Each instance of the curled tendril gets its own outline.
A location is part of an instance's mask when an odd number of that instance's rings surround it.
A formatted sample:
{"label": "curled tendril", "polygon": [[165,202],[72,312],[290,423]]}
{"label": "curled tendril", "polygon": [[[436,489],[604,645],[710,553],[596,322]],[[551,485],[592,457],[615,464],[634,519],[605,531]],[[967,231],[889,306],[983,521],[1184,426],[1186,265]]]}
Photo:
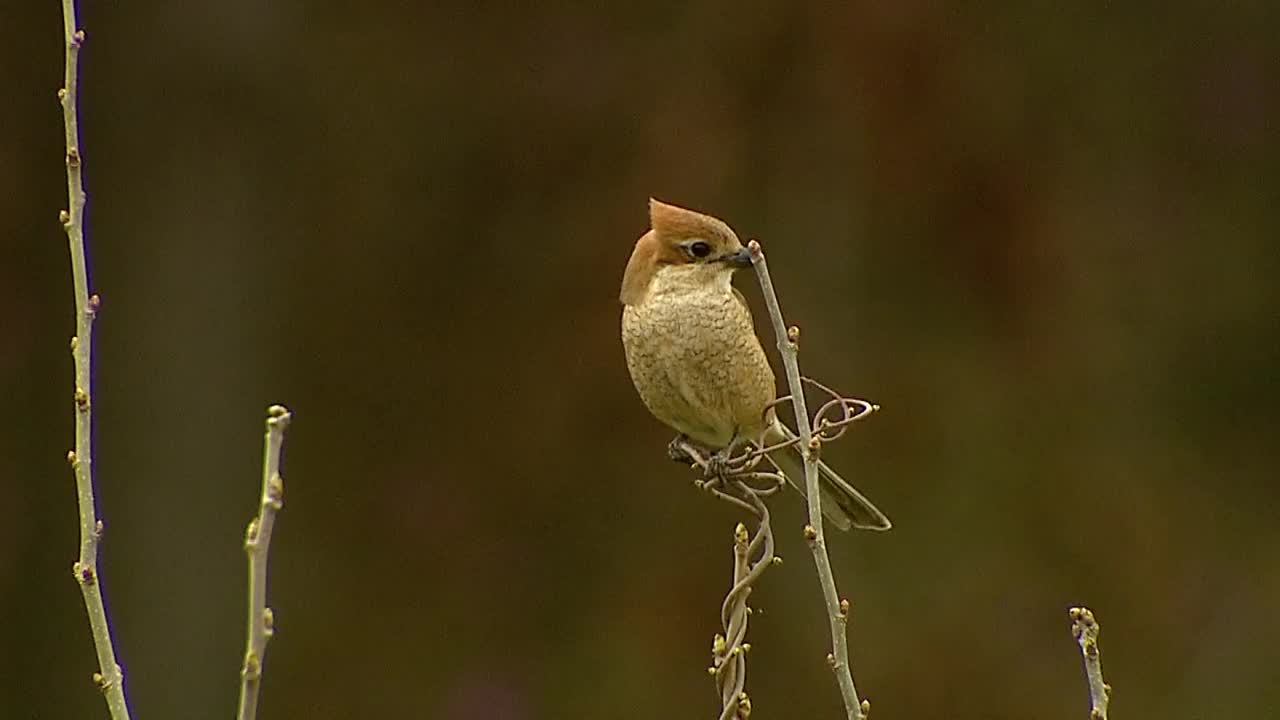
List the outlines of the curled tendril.
{"label": "curled tendril", "polygon": [[[712,492],[719,491],[722,496],[728,482],[741,482],[761,496],[771,495],[785,484],[785,478],[778,467],[770,460],[771,470],[760,471],[756,469],[762,459],[767,459],[772,453],[798,444],[801,440],[797,437],[764,447],[750,447],[726,459],[718,459],[684,441],[679,443],[703,472],[703,479],[695,482],[700,487]],[[865,400],[843,396],[831,388],[811,378],[802,377],[802,382],[816,389],[829,398],[820,405],[811,422],[810,432],[822,442],[834,441],[844,435],[849,425],[869,416],[878,410],[879,406]],[[783,395],[767,405],[763,413],[765,418],[770,418],[778,406],[791,401],[792,395]]]}
{"label": "curled tendril", "polygon": [[[811,433],[824,442],[837,439],[843,435],[849,425],[865,418],[878,410],[879,406],[862,399],[843,396],[831,388],[811,378],[801,377],[802,382],[818,390],[829,398],[820,405],[811,422]],[[799,443],[799,438],[787,441],[753,451],[754,454],[766,454]],[[785,395],[778,398],[767,406],[764,413],[767,418],[780,405],[791,401],[792,395]]]}

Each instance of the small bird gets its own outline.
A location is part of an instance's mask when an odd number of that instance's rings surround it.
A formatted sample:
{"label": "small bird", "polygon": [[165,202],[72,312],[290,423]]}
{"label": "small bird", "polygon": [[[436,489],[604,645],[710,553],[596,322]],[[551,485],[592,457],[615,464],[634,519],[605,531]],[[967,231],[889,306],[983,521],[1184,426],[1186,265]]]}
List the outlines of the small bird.
{"label": "small bird", "polygon": [[[729,452],[746,441],[763,448],[795,437],[767,406],[776,398],[775,376],[754,329],[751,313],[743,296],[730,284],[735,270],[752,265],[751,255],[730,227],[717,218],[650,199],[650,230],[637,240],[621,282],[622,339],[630,375],[641,399],[655,417],[707,450]],[[858,491],[823,462],[819,461],[823,513],[840,529],[890,530],[889,519]],[[804,494],[803,466],[796,449],[773,453],[791,485]]]}

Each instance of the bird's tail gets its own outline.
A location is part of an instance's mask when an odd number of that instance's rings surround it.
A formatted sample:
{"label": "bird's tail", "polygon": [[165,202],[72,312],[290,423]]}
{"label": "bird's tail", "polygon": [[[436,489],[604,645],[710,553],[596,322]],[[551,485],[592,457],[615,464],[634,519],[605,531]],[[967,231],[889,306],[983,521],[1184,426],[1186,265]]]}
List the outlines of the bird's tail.
{"label": "bird's tail", "polygon": [[[884,531],[892,528],[889,519],[855,488],[842,478],[824,462],[818,461],[820,495],[823,513],[840,531],[854,528]],[[797,444],[789,448],[769,455],[782,470],[788,481],[802,496],[806,496],[803,461]],[[797,436],[779,421],[775,420],[766,432],[765,443],[771,445],[791,440]]]}

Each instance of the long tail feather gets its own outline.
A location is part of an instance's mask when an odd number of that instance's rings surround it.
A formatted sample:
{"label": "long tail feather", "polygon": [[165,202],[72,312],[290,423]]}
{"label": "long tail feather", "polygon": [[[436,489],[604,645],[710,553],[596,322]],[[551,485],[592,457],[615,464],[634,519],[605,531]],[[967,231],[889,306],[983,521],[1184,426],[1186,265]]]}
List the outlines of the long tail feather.
{"label": "long tail feather", "polygon": [[[885,531],[891,528],[890,520],[868,499],[821,460],[818,461],[819,487],[823,513],[840,531],[852,528]],[[788,481],[802,496],[806,496],[803,464],[798,446],[793,448],[770,455],[783,471]],[[765,442],[770,445],[794,439],[795,435],[782,422],[775,421],[766,433]]]}

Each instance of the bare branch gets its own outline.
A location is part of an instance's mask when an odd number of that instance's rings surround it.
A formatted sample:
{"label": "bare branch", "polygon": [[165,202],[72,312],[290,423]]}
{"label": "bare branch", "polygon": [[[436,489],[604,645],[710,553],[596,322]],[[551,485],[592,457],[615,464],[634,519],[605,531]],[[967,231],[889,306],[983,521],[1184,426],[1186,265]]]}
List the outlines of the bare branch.
{"label": "bare branch", "polygon": [[90,295],[83,220],[86,199],[82,179],[82,154],[79,147],[77,102],[78,98],[78,55],[86,35],[77,25],[74,0],[62,0],[65,53],[64,85],[57,93],[63,112],[69,208],[59,213],[59,219],[68,238],[73,281],[76,333],[71,340],[74,369],[75,448],[67,456],[75,477],[80,525],[80,549],[72,571],[82,591],[100,669],[92,675],[93,682],[103,692],[112,720],[128,720],[129,714],[123,684],[123,671],[117,663],[102,595],[97,566],[97,554],[103,526],[96,516],[92,469],[92,325],[101,302],[97,295]]}
{"label": "bare branch", "polygon": [[799,328],[786,326],[769,274],[764,254],[758,241],[752,240],[748,244],[756,274],[762,289],[784,365],[805,467],[805,483],[808,501],[809,523],[805,528],[805,537],[812,551],[824,599],[827,606],[832,643],[828,661],[835,675],[849,720],[865,720],[870,704],[859,699],[849,667],[846,631],[849,603],[839,598],[825,544],[817,463],[823,436],[821,432],[815,433],[807,410],[797,358],[798,350]]}
{"label": "bare branch", "polygon": [[1081,650],[1088,682],[1091,703],[1090,720],[1107,720],[1107,712],[1112,688],[1103,681],[1098,640],[1100,629],[1092,611],[1085,607],[1076,607],[1069,610],[1069,615],[1072,621],[1071,631]]}
{"label": "bare branch", "polygon": [[266,645],[274,631],[274,612],[266,606],[266,588],[268,555],[276,514],[283,506],[283,480],[278,470],[285,432],[291,420],[291,415],[285,406],[273,405],[267,411],[263,466],[263,479],[259,514],[249,523],[245,538],[245,548],[248,555],[249,577],[249,589],[247,645],[241,672],[241,688],[238,720],[255,720]]}

